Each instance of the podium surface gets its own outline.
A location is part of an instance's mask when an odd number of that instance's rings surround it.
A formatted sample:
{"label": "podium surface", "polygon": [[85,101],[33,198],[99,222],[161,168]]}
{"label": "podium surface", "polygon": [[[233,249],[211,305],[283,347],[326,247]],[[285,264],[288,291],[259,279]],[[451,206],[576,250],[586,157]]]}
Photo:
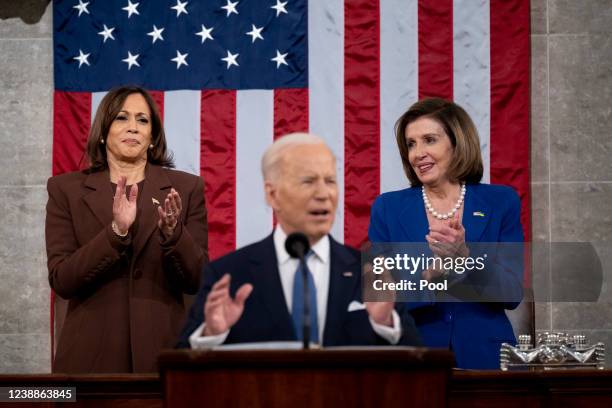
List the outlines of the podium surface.
{"label": "podium surface", "polygon": [[413,406],[444,407],[447,403],[447,385],[454,360],[453,353],[445,350],[404,347],[387,347],[383,348],[349,348],[302,350],[219,350],[197,351],[178,350],[161,353],[159,361],[165,404],[167,408],[190,406],[223,407],[344,407],[405,407]]}

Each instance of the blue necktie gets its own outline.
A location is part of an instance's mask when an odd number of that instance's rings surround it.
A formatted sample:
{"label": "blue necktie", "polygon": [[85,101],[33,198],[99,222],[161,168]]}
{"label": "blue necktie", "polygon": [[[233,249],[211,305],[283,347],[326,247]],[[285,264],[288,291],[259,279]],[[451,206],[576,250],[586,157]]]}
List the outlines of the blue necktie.
{"label": "blue necktie", "polygon": [[[303,340],[303,324],[304,302],[303,280],[301,264],[298,264],[294,277],[292,304],[292,317],[297,339],[298,340]],[[309,293],[309,312],[311,321],[310,336],[310,341],[314,343],[319,343],[317,306],[316,295],[316,290],[312,274],[306,265],[308,289]],[[310,250],[305,257],[305,263],[309,256],[314,255]]]}

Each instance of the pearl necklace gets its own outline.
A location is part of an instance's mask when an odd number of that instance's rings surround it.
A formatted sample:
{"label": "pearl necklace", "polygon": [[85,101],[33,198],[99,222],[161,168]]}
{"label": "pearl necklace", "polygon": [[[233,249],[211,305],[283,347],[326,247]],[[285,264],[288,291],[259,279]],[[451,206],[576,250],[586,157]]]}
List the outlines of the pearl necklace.
{"label": "pearl necklace", "polygon": [[438,213],[433,207],[430,202],[426,194],[424,185],[422,187],[422,194],[424,203],[427,210],[432,216],[440,220],[446,220],[452,218],[455,214],[461,207],[465,197],[466,189],[465,183],[461,183],[461,189],[460,196],[458,200],[454,206],[452,210],[445,214]]}

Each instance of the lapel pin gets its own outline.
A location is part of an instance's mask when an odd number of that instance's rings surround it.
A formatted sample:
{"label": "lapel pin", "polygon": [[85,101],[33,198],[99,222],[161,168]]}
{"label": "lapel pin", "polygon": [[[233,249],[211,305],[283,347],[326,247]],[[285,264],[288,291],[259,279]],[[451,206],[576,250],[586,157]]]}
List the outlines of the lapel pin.
{"label": "lapel pin", "polygon": [[484,217],[485,217],[485,214],[483,212],[477,211],[475,212],[473,212],[473,216]]}
{"label": "lapel pin", "polygon": [[152,198],[152,203],[155,205],[160,205],[160,203],[156,198]]}
{"label": "lapel pin", "polygon": [[353,275],[354,274],[350,271],[346,271],[344,272],[343,273],[343,277],[352,277]]}

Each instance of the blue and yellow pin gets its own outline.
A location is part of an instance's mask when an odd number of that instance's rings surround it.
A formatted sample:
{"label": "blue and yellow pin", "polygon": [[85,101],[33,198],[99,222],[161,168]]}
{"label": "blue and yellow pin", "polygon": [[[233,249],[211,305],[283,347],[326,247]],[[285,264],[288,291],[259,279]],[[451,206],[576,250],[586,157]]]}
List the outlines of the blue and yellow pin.
{"label": "blue and yellow pin", "polygon": [[485,214],[484,213],[479,211],[475,211],[474,213],[473,211],[473,216],[481,217],[485,217]]}

